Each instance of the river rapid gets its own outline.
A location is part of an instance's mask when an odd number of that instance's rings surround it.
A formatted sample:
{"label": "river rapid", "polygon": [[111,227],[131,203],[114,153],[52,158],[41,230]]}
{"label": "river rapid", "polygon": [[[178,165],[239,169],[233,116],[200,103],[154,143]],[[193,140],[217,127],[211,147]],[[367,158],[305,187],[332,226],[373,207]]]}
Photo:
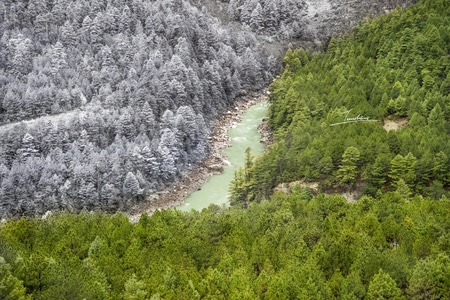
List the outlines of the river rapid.
{"label": "river rapid", "polygon": [[192,193],[186,198],[184,203],[175,209],[185,211],[190,211],[191,209],[200,210],[207,207],[212,204],[228,206],[228,189],[236,171],[245,164],[245,150],[250,146],[253,157],[263,153],[265,145],[261,141],[261,135],[258,130],[258,126],[262,123],[263,118],[266,116],[268,108],[268,101],[263,101],[250,106],[242,115],[241,120],[233,125],[228,131],[228,136],[231,141],[231,146],[222,151],[226,158],[223,167],[223,173],[210,177],[208,181],[203,184],[200,189]]}
{"label": "river rapid", "polygon": [[[138,203],[133,207],[125,212],[133,223],[137,223],[142,214],[152,215],[155,211],[173,208],[184,211],[195,209],[200,210],[212,204],[228,206],[228,187],[234,175],[234,171],[244,165],[245,149],[251,146],[253,155],[259,155],[264,149],[266,144],[270,144],[272,140],[271,131],[265,122],[261,123],[268,110],[268,93],[263,90],[242,97],[236,100],[235,105],[225,112],[212,129],[210,136],[209,154],[202,162],[186,172],[176,181],[163,190],[153,192],[146,197],[145,201]],[[265,125],[260,127],[258,132],[258,124]],[[261,144],[261,132],[263,136]],[[210,191],[207,195],[206,191]]]}

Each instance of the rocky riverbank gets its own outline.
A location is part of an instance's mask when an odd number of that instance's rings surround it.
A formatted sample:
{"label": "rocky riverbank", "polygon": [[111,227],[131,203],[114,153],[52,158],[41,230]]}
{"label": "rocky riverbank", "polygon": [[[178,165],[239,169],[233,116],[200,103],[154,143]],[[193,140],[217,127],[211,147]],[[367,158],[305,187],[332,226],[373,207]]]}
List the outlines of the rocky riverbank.
{"label": "rocky riverbank", "polygon": [[[266,90],[254,93],[242,97],[237,100],[233,108],[230,108],[216,123],[211,132],[209,139],[209,154],[201,163],[190,171],[184,174],[168,188],[150,195],[145,201],[138,204],[127,212],[131,221],[137,222],[141,214],[146,213],[150,215],[157,210],[165,209],[178,206],[182,204],[187,196],[198,189],[207,181],[209,177],[215,174],[220,174],[223,170],[223,165],[228,163],[227,157],[223,154],[223,150],[231,145],[230,140],[227,134],[228,130],[237,124],[240,120],[243,114],[250,106],[262,101],[267,100],[268,96]],[[262,135],[261,142],[267,144],[271,142],[271,132],[266,120],[258,127]]]}

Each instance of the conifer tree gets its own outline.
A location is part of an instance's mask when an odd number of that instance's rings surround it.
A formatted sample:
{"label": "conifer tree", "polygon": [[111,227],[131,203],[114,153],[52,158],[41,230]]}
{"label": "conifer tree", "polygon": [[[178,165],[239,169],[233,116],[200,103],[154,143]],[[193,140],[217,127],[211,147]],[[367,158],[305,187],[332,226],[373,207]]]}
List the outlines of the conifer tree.
{"label": "conifer tree", "polygon": [[351,184],[355,183],[357,176],[357,164],[359,160],[360,156],[360,151],[355,146],[350,146],[343,152],[341,164],[337,172],[337,175],[341,183],[347,183]]}
{"label": "conifer tree", "polygon": [[367,292],[366,298],[371,300],[374,299],[396,299],[394,300],[406,299],[402,294],[401,290],[397,287],[395,281],[391,278],[389,274],[380,269],[378,273],[374,276],[369,285]]}
{"label": "conifer tree", "polygon": [[132,199],[138,195],[139,195],[141,191],[139,186],[139,182],[137,180],[135,176],[132,172],[128,172],[123,183],[123,192],[124,196],[128,199]]}

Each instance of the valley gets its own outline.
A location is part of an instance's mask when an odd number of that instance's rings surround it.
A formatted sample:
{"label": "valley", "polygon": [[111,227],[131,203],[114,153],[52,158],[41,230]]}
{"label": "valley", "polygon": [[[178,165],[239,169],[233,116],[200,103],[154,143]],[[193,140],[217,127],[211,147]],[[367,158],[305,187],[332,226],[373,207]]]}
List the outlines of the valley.
{"label": "valley", "polygon": [[324,49],[330,36],[346,31],[364,17],[385,12],[397,5],[410,5],[412,1],[377,1],[369,6],[359,1],[302,1],[284,0],[256,2],[242,0],[224,1],[136,1],[126,3],[97,0],[90,4],[80,0],[69,3],[62,1],[21,1],[0,5],[0,139],[2,143],[0,150],[0,216],[41,215],[50,210],[64,210],[75,212],[83,210],[126,211],[139,204],[152,205],[149,200],[172,189],[174,184],[206,158],[212,147],[207,137],[221,116],[234,106],[237,98],[265,88],[280,71],[286,49],[300,46],[311,49]]}
{"label": "valley", "polygon": [[[21,0],[0,2],[0,299],[106,299],[110,300],[215,299],[450,299],[450,2],[446,0],[393,1],[319,0],[315,1],[273,0],[186,1],[107,0]],[[199,203],[216,192],[228,196],[229,205],[202,205],[195,209],[168,209],[179,205],[187,194],[198,189],[214,173],[220,173],[230,164],[243,166],[234,170],[230,185],[224,180],[207,188]],[[263,153],[255,156],[245,144],[228,149],[230,142],[244,141],[243,124]],[[253,129],[264,118],[259,137]]]}

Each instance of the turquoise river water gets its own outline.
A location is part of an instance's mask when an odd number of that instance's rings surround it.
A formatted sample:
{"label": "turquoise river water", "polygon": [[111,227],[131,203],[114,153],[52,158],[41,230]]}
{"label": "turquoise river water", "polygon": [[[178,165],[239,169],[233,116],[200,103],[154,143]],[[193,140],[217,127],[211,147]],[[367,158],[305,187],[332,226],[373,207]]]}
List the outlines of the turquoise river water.
{"label": "turquoise river water", "polygon": [[228,130],[228,135],[231,139],[231,146],[225,149],[224,153],[228,158],[230,165],[224,164],[224,171],[222,174],[214,175],[206,182],[202,186],[200,190],[194,192],[185,199],[185,203],[175,209],[186,211],[190,211],[191,209],[200,210],[207,208],[210,204],[223,205],[228,206],[228,191],[229,185],[234,176],[234,172],[245,165],[245,151],[247,147],[250,147],[254,156],[261,154],[264,150],[264,144],[260,142],[261,136],[257,128],[262,122],[267,113],[268,105],[267,101],[263,101],[250,106],[243,114],[240,122],[235,127]]}

